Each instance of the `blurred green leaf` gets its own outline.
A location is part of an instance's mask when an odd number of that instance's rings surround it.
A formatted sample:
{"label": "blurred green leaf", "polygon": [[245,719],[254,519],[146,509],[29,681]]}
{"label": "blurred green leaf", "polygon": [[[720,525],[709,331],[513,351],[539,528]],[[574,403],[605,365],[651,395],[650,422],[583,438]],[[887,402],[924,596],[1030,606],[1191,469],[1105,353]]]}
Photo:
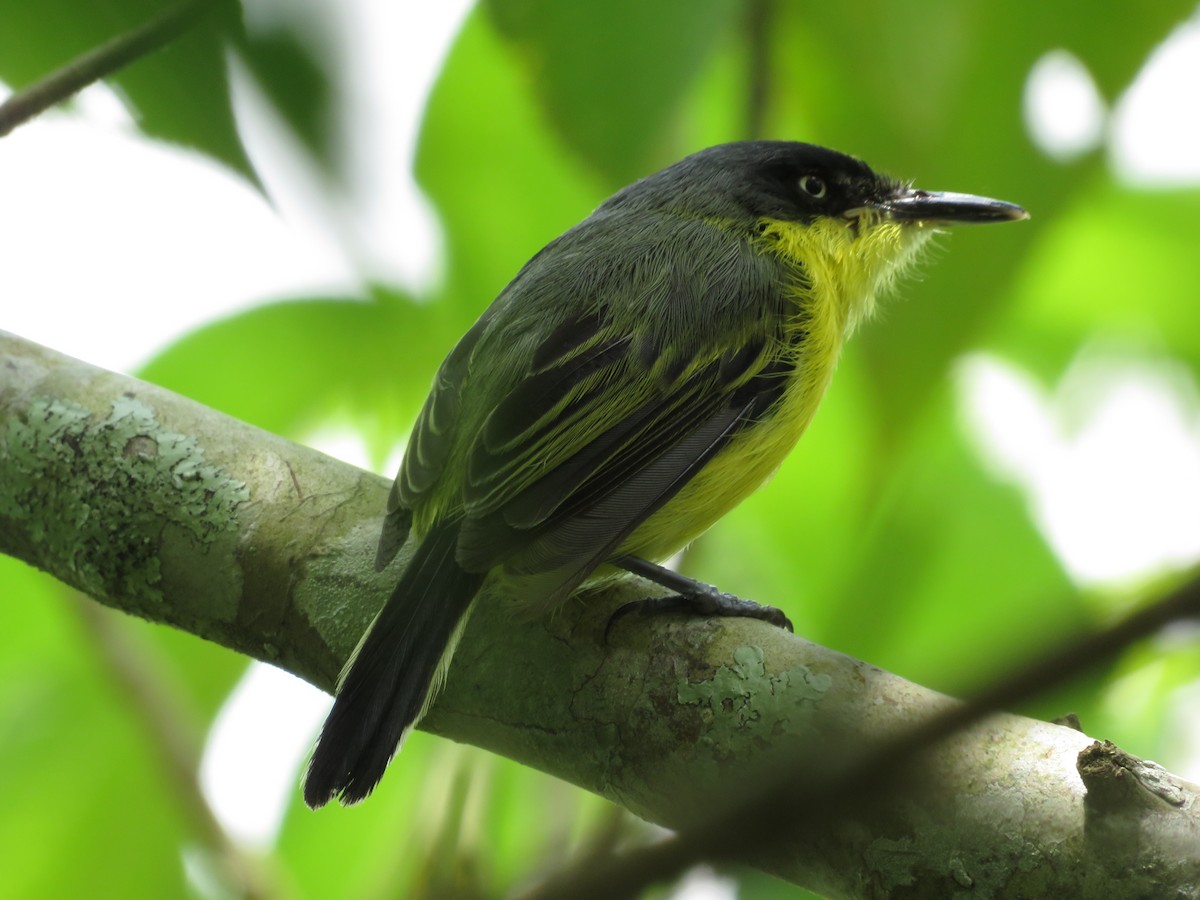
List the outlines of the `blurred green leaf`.
{"label": "blurred green leaf", "polygon": [[353,898],[406,895],[403,888],[416,878],[424,853],[429,850],[432,820],[440,814],[436,799],[443,797],[452,777],[454,751],[439,755],[438,740],[414,731],[369,802],[349,809],[332,804],[315,813],[305,807],[297,790],[287,811],[277,846],[281,856],[289,861],[291,874],[304,889],[304,896],[315,898]]}
{"label": "blurred green leaf", "polygon": [[129,617],[122,623],[133,645],[142,649],[146,656],[145,666],[164,682],[164,689],[178,698],[180,716],[203,729],[210,725],[251,663],[247,657],[178,629]]}
{"label": "blurred green leaf", "polygon": [[417,179],[437,208],[446,232],[449,274],[443,302],[458,308],[464,331],[526,261],[546,243],[587,215],[603,198],[605,193],[547,131],[517,69],[511,50],[497,40],[486,18],[477,11],[468,18],[452,49],[431,94],[421,131],[416,168]]}
{"label": "blurred green leaf", "polygon": [[603,3],[563,3],[552,0],[487,0],[499,32],[514,45],[518,59],[552,123],[573,150],[607,176],[613,188],[649,173],[654,158],[661,155],[661,141],[675,123],[681,100],[691,82],[698,76],[720,36],[737,26],[740,5],[730,0],[667,0],[649,4],[638,0],[613,0]]}
{"label": "blurred green leaf", "polygon": [[5,846],[4,891],[14,897],[94,896],[99,884],[125,898],[182,896],[184,888],[180,848],[194,840],[175,806],[158,759],[147,751],[143,731],[100,665],[60,585],[10,559],[0,556],[0,583],[10,601],[5,607],[5,627],[0,630],[0,772],[0,788],[6,800],[0,819],[0,841]]}
{"label": "blurred green leaf", "polygon": [[[897,475],[878,499],[859,558],[837,601],[829,641],[861,658],[876,660],[918,683],[961,694],[1008,670],[1034,648],[1047,648],[1090,626],[1090,612],[1037,531],[1018,492],[987,475],[964,441],[946,395],[922,422],[918,438],[897,466]],[[1030,635],[1029,622],[1037,620],[1036,635]]]}
{"label": "blurred green leaf", "polygon": [[370,301],[327,299],[294,300],[258,307],[190,333],[144,366],[140,376],[275,433],[293,434],[345,414],[363,431],[376,455],[384,455],[412,423],[430,385],[435,369],[459,335],[458,324],[440,304],[420,304],[400,295],[380,292]]}
{"label": "blurred green leaf", "polygon": [[326,65],[297,31],[285,20],[268,30],[248,32],[242,35],[237,48],[265,94],[305,147],[326,173],[337,173],[337,141],[330,127],[333,90]]}
{"label": "blurred green leaf", "polygon": [[[224,54],[225,35],[240,30],[240,6],[221,0],[188,31],[163,48],[129,65],[111,78],[141,129],[147,134],[202,151],[258,183],[246,154],[233,117]],[[142,25],[174,4],[165,0],[125,0],[101,4],[86,0],[8,0],[0,6],[0,79],[19,89],[40,79],[81,54]]]}
{"label": "blurred green leaf", "polygon": [[1200,369],[1200,306],[1195,301],[1195,285],[1200,282],[1200,258],[1195,251],[1196,222],[1200,216],[1200,190],[1136,191],[1096,179],[1072,206],[1046,226],[1014,289],[1011,311],[993,332],[996,347],[1048,374],[1060,372],[1077,353],[1081,335],[1126,335],[1131,342],[1152,344]]}
{"label": "blurred green leaf", "polygon": [[[584,826],[611,808],[605,801],[592,797],[549,776],[472,748],[456,746],[420,732],[413,732],[370,802],[351,809],[329,806],[314,815],[297,798],[289,810],[279,844],[280,852],[292,862],[293,874],[311,896],[324,898],[378,896],[444,896],[450,893],[438,879],[482,880],[485,897],[503,893],[504,886],[526,883],[540,870],[556,865],[575,849]],[[456,784],[466,788],[456,799]]]}
{"label": "blurred green leaf", "polygon": [[[1091,65],[1098,81],[1110,99],[1128,84],[1150,52],[1195,5],[1179,1],[1148,9],[1129,0],[1113,0],[1082,15],[1065,7],[1050,8],[1032,1],[1004,4],[963,4],[942,0],[918,7],[872,2],[851,18],[835,5],[780,4],[774,34],[778,72],[787,90],[778,90],[774,129],[778,134],[830,143],[924,187],[987,194],[1029,205],[1035,222],[951,237],[920,285],[906,285],[903,292],[913,302],[890,314],[885,327],[868,328],[860,338],[878,393],[874,411],[886,454],[926,401],[949,361],[977,340],[1004,302],[1023,253],[1075,192],[1090,184],[1097,170],[1094,158],[1063,167],[1034,150],[1019,117],[1025,83],[1032,64],[1047,51],[1065,47]],[[809,122],[812,133],[800,136],[788,127],[792,121]]]}

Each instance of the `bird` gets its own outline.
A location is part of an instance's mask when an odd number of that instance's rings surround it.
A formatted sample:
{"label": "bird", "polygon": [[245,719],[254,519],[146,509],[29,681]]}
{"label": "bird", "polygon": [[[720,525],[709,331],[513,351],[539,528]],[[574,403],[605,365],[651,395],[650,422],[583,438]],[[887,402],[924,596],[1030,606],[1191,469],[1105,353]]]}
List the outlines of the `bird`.
{"label": "bird", "polygon": [[622,189],[531,258],[445,357],[415,424],[385,514],[375,567],[385,568],[408,539],[416,546],[397,585],[348,661],[304,778],[304,800],[315,810],[336,797],[347,806],[367,798],[439,689],[474,602],[493,597],[532,618],[557,609],[573,592],[635,573],[667,587],[673,594],[639,602],[644,613],[686,609],[702,615],[751,616],[790,629],[784,614],[693,581],[661,565],[769,479],[804,432],[828,386],[844,343],[943,225],[1015,221],[1029,216],[1016,204],[974,195],[925,191],[879,173],[853,156],[803,142],[762,140],[709,146]]}

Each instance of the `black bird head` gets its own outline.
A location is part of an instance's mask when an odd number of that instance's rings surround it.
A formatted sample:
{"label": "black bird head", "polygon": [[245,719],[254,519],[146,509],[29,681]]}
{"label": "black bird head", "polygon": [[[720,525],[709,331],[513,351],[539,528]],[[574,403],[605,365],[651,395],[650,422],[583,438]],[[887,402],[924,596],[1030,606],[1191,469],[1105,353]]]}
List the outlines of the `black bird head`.
{"label": "black bird head", "polygon": [[823,217],[838,218],[851,222],[864,218],[928,225],[1006,221],[1027,218],[1026,210],[1012,203],[966,194],[926,192],[876,172],[859,159],[829,149],[805,143],[778,141],[752,141],[723,144],[702,150],[622,190],[603,205],[600,210],[627,208],[659,209],[715,219],[755,221],[763,219],[808,223]]}

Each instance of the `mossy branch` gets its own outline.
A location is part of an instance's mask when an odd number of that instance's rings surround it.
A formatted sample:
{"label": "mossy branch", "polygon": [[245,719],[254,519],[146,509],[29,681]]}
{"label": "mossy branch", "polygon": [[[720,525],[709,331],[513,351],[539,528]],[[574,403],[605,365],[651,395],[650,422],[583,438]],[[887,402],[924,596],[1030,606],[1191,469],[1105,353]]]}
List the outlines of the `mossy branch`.
{"label": "mossy branch", "polygon": [[[110,606],[182,629],[289,670],[326,690],[396,578],[396,567],[377,575],[371,566],[388,482],[143,382],[100,370],[0,331],[0,551],[25,560]],[[477,605],[442,694],[423,727],[443,736],[492,750],[595,791],[652,821],[683,829],[762,773],[802,760],[815,778],[843,771],[845,758],[875,750],[956,701],[862,663],[752,620],[622,620],[605,644],[602,637],[611,610],[646,587],[634,581],[570,604],[547,622],[521,623],[485,595]],[[829,824],[737,856],[830,897],[943,897],[971,889],[973,896],[1167,896],[1200,882],[1200,832],[1197,788],[1158,770],[1152,773],[1069,728],[1009,715],[994,715],[931,747],[902,791],[888,791],[886,803],[858,804],[849,816],[831,806],[815,819]]]}

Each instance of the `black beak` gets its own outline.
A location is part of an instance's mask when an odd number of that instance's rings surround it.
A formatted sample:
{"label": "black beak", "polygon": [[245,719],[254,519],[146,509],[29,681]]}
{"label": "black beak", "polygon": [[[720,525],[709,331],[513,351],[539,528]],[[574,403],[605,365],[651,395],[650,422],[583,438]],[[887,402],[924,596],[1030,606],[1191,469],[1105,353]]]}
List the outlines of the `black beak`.
{"label": "black beak", "polygon": [[924,222],[932,224],[972,224],[1022,220],[1029,218],[1029,213],[1022,207],[1012,203],[974,195],[948,192],[929,192],[907,188],[899,191],[892,197],[881,202],[878,207],[885,216],[901,222]]}

